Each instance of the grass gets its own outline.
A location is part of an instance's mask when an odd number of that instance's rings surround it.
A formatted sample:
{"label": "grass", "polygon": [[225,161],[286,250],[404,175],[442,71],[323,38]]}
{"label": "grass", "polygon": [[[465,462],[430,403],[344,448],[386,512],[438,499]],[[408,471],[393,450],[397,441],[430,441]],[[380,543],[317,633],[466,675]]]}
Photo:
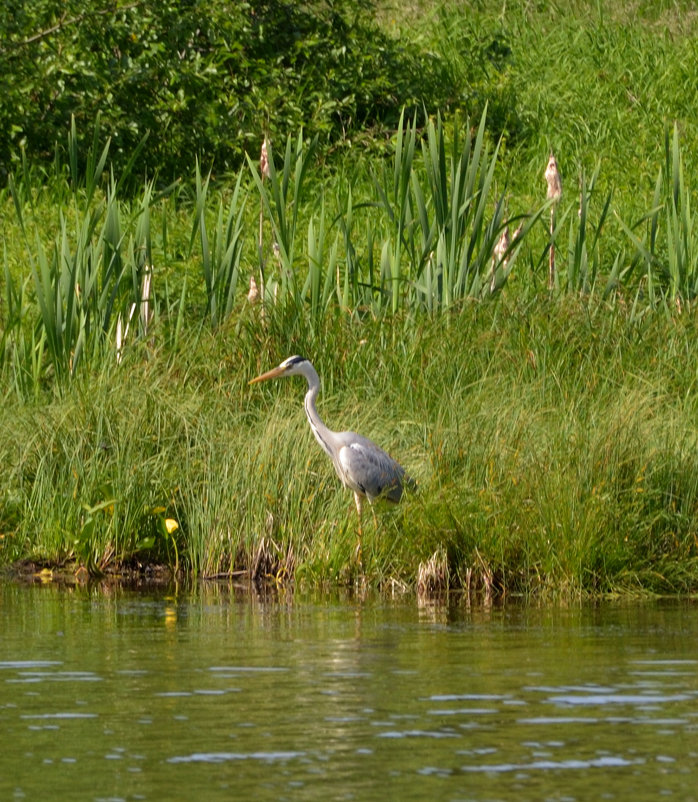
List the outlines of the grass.
{"label": "grass", "polygon": [[[311,350],[326,386],[319,408],[330,426],[355,428],[383,444],[418,478],[419,492],[397,507],[380,510],[378,530],[368,522],[364,550],[366,576],[371,583],[416,586],[421,566],[444,549],[451,585],[483,587],[493,592],[685,592],[694,587],[698,573],[695,401],[691,394],[697,375],[685,357],[697,332],[694,317],[656,317],[637,323],[626,314],[569,300],[558,304],[467,306],[456,317],[422,321],[413,336],[406,320],[387,342],[385,327],[370,320],[361,325],[340,317]],[[23,558],[56,564],[77,560],[95,573],[116,566],[165,561],[202,576],[231,575],[237,571],[309,585],[353,581],[358,569],[352,558],[355,541],[355,514],[350,494],[341,489],[330,464],[315,444],[303,414],[301,381],[248,389],[247,380],[279,356],[263,330],[251,325],[187,338],[175,360],[163,352],[109,368],[50,403],[32,407],[14,400],[2,415],[3,480],[0,554],[4,563]],[[164,519],[176,519],[180,528],[171,535],[161,526]],[[309,340],[289,344],[284,353],[313,345]]]}
{"label": "grass", "polygon": [[[370,148],[335,161],[298,135],[268,146],[275,159],[266,177],[252,158],[239,175],[221,180],[190,164],[191,176],[165,188],[146,180],[138,197],[124,195],[96,128],[90,152],[78,154],[74,129],[68,134],[67,160],[42,171],[28,159],[0,193],[5,284],[0,301],[0,564],[23,560],[85,568],[92,574],[161,563],[197,576],[251,576],[314,586],[355,581],[355,511],[304,421],[301,380],[249,388],[246,381],[295,352],[311,358],[324,381],[319,410],[331,427],[365,433],[398,458],[419,483],[419,492],[394,509],[380,509],[378,529],[368,523],[363,554],[368,583],[432,589],[447,584],[500,593],[694,592],[698,583],[695,362],[696,228],[690,176],[698,142],[674,73],[684,67],[696,24],[680,4],[636,5],[635,23],[628,27],[617,3],[554,2],[544,15],[530,5],[482,1],[465,14],[449,5],[411,12],[457,76],[469,47],[500,48],[499,72],[481,76],[488,118],[403,119],[387,157]],[[551,235],[543,174],[552,147],[562,169],[563,189]],[[255,305],[245,299],[250,275],[264,288]],[[548,290],[548,261],[554,243],[557,279]],[[504,137],[494,142],[487,132],[500,125]],[[493,254],[507,231],[510,245]]]}

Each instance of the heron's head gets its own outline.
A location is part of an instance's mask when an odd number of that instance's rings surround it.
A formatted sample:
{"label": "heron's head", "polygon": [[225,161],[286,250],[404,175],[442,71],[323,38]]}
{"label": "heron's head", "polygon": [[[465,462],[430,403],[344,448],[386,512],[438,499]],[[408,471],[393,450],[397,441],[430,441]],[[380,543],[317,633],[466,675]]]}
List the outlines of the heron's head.
{"label": "heron's head", "polygon": [[308,376],[308,367],[312,367],[310,362],[302,356],[295,355],[286,359],[278,366],[256,377],[248,383],[251,384],[267,380],[278,377],[298,375]]}

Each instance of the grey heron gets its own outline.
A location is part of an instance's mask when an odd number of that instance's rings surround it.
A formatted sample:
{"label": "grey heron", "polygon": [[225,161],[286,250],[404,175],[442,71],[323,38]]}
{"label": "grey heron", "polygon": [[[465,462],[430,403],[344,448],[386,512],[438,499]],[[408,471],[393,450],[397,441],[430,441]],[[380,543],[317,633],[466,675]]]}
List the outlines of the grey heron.
{"label": "grey heron", "polygon": [[362,510],[364,497],[371,505],[380,498],[396,503],[401,499],[404,487],[415,488],[415,482],[405,474],[404,468],[371,440],[352,431],[334,432],[327,427],[317,412],[316,402],[320,389],[320,379],[312,363],[301,356],[295,355],[286,359],[277,367],[262,374],[251,380],[251,384],[279,377],[300,375],[306,378],[308,387],[304,401],[305,412],[312,431],[319,444],[330,458],[343,485],[353,491],[358,517],[358,539],[357,553],[361,562]]}

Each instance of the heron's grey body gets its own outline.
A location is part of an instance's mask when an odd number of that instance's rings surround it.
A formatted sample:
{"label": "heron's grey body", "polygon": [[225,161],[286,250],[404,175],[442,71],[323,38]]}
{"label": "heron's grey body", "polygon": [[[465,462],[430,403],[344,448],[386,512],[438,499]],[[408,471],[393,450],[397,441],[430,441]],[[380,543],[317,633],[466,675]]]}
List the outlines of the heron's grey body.
{"label": "heron's grey body", "polygon": [[406,475],[404,469],[382,449],[369,439],[352,431],[334,432],[326,426],[317,412],[316,402],[320,389],[319,377],[313,365],[305,358],[293,355],[276,368],[252,380],[256,382],[280,376],[300,375],[306,378],[308,385],[304,405],[307,418],[314,435],[320,445],[330,458],[343,485],[353,491],[359,518],[359,533],[361,537],[361,521],[362,503],[364,496],[371,503],[379,499],[397,502],[401,499],[405,485],[413,486],[414,482]]}
{"label": "heron's grey body", "polygon": [[380,498],[384,498],[397,503],[402,495],[405,470],[384,451],[368,438],[352,431],[334,432],[325,425],[317,412],[316,401],[320,388],[319,377],[312,364],[305,359],[301,362],[295,363],[296,371],[305,376],[308,382],[308,390],[305,397],[305,412],[315,437],[332,461],[336,471],[344,486],[367,498],[371,503]]}

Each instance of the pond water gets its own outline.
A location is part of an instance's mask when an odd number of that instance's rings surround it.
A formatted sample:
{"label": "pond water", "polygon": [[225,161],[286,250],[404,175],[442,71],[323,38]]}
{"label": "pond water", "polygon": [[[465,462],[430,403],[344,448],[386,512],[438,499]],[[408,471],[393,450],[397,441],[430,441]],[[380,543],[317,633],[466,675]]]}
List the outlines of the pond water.
{"label": "pond water", "polygon": [[214,585],[181,592],[24,585],[0,583],[0,799],[131,800],[617,800],[698,799],[698,603],[675,601],[534,606],[508,601],[501,606],[469,605],[458,595],[445,604],[419,605],[416,599],[266,596]]}

